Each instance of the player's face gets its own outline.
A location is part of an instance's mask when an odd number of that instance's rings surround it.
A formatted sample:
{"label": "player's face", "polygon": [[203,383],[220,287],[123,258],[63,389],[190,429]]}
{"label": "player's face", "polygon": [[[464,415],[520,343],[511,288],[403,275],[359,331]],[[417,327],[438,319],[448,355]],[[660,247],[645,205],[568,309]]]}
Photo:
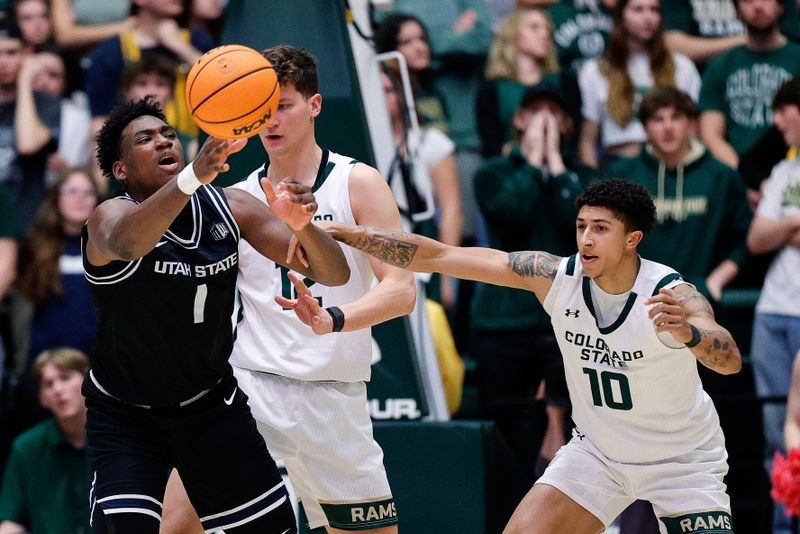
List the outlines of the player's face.
{"label": "player's face", "polygon": [[783,8],[778,0],[739,0],[737,8],[737,13],[741,21],[743,22],[750,32],[759,33],[770,32],[778,22],[783,13]]}
{"label": "player's face", "polygon": [[75,171],[61,184],[59,192],[58,206],[65,225],[74,226],[79,226],[84,224],[91,214],[97,202],[96,190],[92,180],[84,171]]}
{"label": "player's face", "polygon": [[427,69],[430,65],[431,57],[430,47],[425,35],[423,28],[416,22],[412,20],[402,24],[397,36],[397,50],[404,56],[409,70],[416,71]]}
{"label": "player's face", "polygon": [[688,148],[689,140],[694,130],[694,121],[684,114],[679,112],[672,107],[666,107],[658,110],[650,117],[645,125],[645,129],[649,143],[652,145],[658,156],[670,156]]}
{"label": "player's face", "polygon": [[800,146],[800,108],[796,105],[784,105],[774,110],[773,115],[773,121],[776,127],[782,134],[787,145],[790,146]]}
{"label": "player's face", "polygon": [[22,62],[23,58],[22,51],[22,40],[15,38],[0,38],[0,86],[4,86],[15,85]]}
{"label": "player's face", "polygon": [[123,131],[120,142],[120,161],[116,162],[114,168],[115,175],[120,179],[126,180],[132,192],[151,194],[178,173],[184,166],[182,148],[175,129],[157,117],[151,116],[141,116],[132,121]]}
{"label": "player's face", "polygon": [[660,0],[630,0],[623,10],[622,16],[625,29],[628,36],[633,39],[642,43],[647,43],[655,36],[661,24],[661,15]]}
{"label": "player's face", "polygon": [[40,402],[46,408],[52,411],[56,419],[66,419],[78,415],[85,410],[84,398],[81,393],[81,386],[84,378],[79,371],[63,369],[52,363],[48,363],[43,367],[39,393]]}
{"label": "player's face", "polygon": [[546,59],[552,48],[553,44],[551,37],[551,31],[549,22],[542,11],[528,11],[521,19],[518,31],[517,44],[520,53],[528,55],[538,60],[542,60]]}
{"label": "player's face", "polygon": [[608,208],[593,206],[582,206],[576,220],[576,235],[581,263],[586,275],[595,280],[612,273],[622,260],[629,236],[622,221]]}
{"label": "player's face", "polygon": [[142,99],[148,95],[152,95],[154,101],[164,107],[168,101],[172,99],[173,91],[173,87],[168,78],[157,73],[143,73],[137,76],[129,88],[126,92],[126,97],[131,100],[136,101]]}
{"label": "player's face", "polygon": [[280,98],[277,111],[268,126],[260,131],[259,135],[266,150],[270,157],[286,155],[306,148],[309,142],[313,142],[314,120],[321,110],[321,95],[316,94],[307,99],[291,85],[281,87]]}
{"label": "player's face", "polygon": [[32,45],[39,45],[44,43],[50,38],[51,32],[51,25],[47,6],[43,0],[28,0],[19,4],[17,8],[17,19],[20,30],[26,42]]}

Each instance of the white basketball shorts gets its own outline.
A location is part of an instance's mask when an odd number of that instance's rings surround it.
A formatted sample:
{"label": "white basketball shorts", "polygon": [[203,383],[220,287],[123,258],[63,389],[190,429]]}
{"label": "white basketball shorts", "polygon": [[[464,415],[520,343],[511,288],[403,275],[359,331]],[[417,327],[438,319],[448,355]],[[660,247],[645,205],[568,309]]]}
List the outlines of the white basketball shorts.
{"label": "white basketball shorts", "polygon": [[361,530],[397,524],[397,514],[384,466],[382,449],[373,438],[372,423],[367,410],[366,384],[362,382],[308,382],[234,367],[234,373],[242,390],[247,394],[254,418],[273,458],[283,461],[298,499],[302,503],[312,529],[327,525],[344,530]]}

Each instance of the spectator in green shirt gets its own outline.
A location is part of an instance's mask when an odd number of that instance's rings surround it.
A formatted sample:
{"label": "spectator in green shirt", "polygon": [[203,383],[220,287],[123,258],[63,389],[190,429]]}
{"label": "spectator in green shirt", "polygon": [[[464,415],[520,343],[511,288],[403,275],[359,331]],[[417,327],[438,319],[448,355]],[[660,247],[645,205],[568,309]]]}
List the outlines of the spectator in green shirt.
{"label": "spectator in green shirt", "polygon": [[28,532],[39,534],[90,534],[88,501],[89,481],[88,477],[89,469],[85,450],[86,436],[85,430],[86,410],[81,390],[83,379],[90,366],[88,358],[80,351],[68,348],[47,350],[38,356],[32,365],[32,373],[38,385],[41,404],[53,413],[54,418],[40,423],[22,434],[14,441],[0,491],[0,534],[14,534]]}
{"label": "spectator in green shirt", "polygon": [[657,210],[657,224],[638,249],[643,256],[661,263],[669,263],[700,291],[715,301],[720,300],[722,291],[738,273],[747,258],[746,238],[752,217],[747,202],[744,184],[737,172],[714,158],[694,136],[696,126],[697,108],[689,95],[673,87],[658,87],[646,94],[640,106],[639,115],[647,136],[647,143],[637,157],[617,161],[607,170],[610,176],[628,179],[644,186],[654,197]]}
{"label": "spectator in green shirt", "polygon": [[[704,73],[699,105],[701,111],[700,122],[700,135],[714,157],[735,169],[739,163],[739,157],[759,141],[772,124],[771,101],[778,88],[786,81],[800,74],[800,45],[789,41],[780,31],[779,24],[784,9],[782,0],[736,0],[737,14],[747,29],[746,44],[734,48],[720,55],[710,62]],[[750,199],[754,205],[758,201],[754,191]]]}

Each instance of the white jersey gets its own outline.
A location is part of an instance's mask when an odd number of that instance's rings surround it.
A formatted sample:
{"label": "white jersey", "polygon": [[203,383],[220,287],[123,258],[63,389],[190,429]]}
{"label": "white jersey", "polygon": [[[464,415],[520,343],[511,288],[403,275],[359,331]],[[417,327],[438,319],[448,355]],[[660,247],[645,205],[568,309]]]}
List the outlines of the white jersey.
{"label": "white jersey", "polygon": [[[365,328],[357,331],[335,333],[319,336],[297,318],[293,310],[283,308],[275,302],[274,297],[282,294],[288,298],[294,298],[293,287],[287,276],[287,269],[265,258],[245,241],[239,240],[239,272],[237,284],[241,299],[235,317],[237,322],[236,339],[230,361],[235,366],[251,370],[271,373],[300,380],[353,382],[369,380],[371,359],[371,328]],[[324,150],[319,173],[312,189],[318,206],[313,220],[332,220],[355,225],[349,197],[349,176],[356,162],[350,158]],[[373,276],[368,256],[348,246],[341,246],[352,274],[344,286],[329,287],[306,280],[314,296],[321,300],[321,307],[337,306],[357,299],[371,288]],[[264,165],[252,173],[246,180],[235,185],[267,203],[259,182],[266,172]]]}
{"label": "white jersey", "polygon": [[552,286],[544,302],[544,308],[549,314],[563,358],[568,387],[573,409],[572,416],[580,436],[584,435],[607,457],[618,462],[631,463],[654,462],[686,454],[714,437],[719,430],[719,419],[711,399],[702,388],[695,357],[688,348],[670,349],[658,339],[654,325],[643,302],[662,288],[670,288],[684,283],[679,274],[664,265],[642,259],[640,269],[627,301],[619,316],[607,328],[599,327],[596,320],[590,279],[583,275],[581,261],[574,255],[562,260]]}

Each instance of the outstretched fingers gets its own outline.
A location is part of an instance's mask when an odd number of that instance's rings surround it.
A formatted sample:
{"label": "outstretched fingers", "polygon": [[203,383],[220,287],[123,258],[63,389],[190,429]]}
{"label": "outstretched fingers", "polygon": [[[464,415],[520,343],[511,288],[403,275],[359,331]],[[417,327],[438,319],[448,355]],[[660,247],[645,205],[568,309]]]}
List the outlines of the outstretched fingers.
{"label": "outstretched fingers", "polygon": [[305,268],[310,268],[310,266],[304,250],[296,236],[292,233],[287,249],[286,263],[287,265],[292,263],[294,256]]}
{"label": "outstretched fingers", "polygon": [[316,303],[316,299],[314,299],[311,291],[305,283],[304,283],[302,278],[291,272],[288,272],[287,275],[289,279],[292,283],[295,288],[299,299],[305,296],[310,296]]}
{"label": "outstretched fingers", "polygon": [[293,309],[297,306],[298,302],[296,299],[288,299],[282,296],[283,295],[279,295],[274,297],[275,302],[283,308],[286,309]]}

